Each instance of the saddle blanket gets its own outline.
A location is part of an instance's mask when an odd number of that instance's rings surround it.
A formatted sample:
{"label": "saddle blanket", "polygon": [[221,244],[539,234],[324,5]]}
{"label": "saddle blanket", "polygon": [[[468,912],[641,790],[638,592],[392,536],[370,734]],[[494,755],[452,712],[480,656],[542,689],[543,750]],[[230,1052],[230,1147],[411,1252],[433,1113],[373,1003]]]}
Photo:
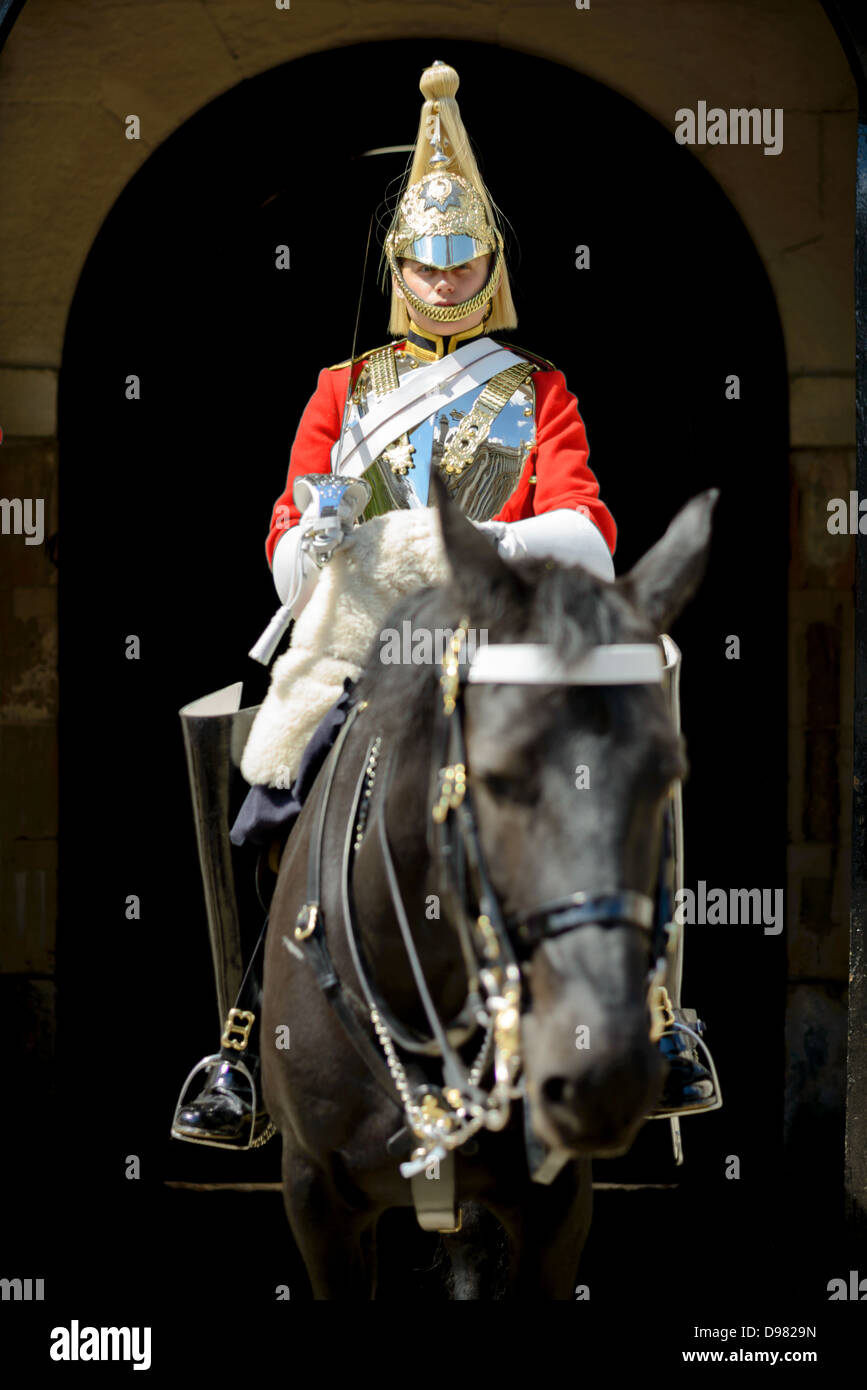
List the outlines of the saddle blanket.
{"label": "saddle blanket", "polygon": [[289,649],[278,658],[273,667],[270,687],[252,726],[241,763],[242,774],[249,783],[288,790],[295,779],[304,749],[321,719],[341,695],[346,678],[356,681],[388,614],[398,600],[426,585],[446,583],[449,575],[436,508],[393,511],[374,518],[352,531],[350,541],[339,549],[320,574],[313,593],[295,625]]}

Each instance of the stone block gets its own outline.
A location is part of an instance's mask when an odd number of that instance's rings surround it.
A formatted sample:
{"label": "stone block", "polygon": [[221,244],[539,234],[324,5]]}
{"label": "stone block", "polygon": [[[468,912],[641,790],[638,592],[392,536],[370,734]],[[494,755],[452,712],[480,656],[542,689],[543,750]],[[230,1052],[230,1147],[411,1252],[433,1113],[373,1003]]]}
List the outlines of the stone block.
{"label": "stone block", "polygon": [[852,377],[796,377],[791,381],[790,394],[791,443],[793,448],[825,448],[831,446],[855,447],[855,382],[853,369]]}
{"label": "stone block", "polygon": [[50,975],[54,972],[57,907],[57,841],[20,840],[3,847],[0,856],[0,967],[5,973]]}
{"label": "stone block", "polygon": [[[783,326],[789,371],[792,378],[811,371],[852,373],[855,360],[854,281],[854,237],[852,226],[845,229],[824,228],[820,236],[784,248],[775,258],[768,256],[761,240],[757,247],[765,259]],[[851,442],[851,438],[837,438],[822,443]]]}
{"label": "stone block", "polygon": [[46,298],[40,301],[30,300],[24,304],[4,298],[15,292],[10,284],[0,278],[0,350],[3,360],[24,363],[50,363],[59,369],[61,352],[70,305],[69,300]]}
{"label": "stone block", "polygon": [[789,1143],[798,1131],[803,1136],[807,1127],[830,1116],[842,1116],[845,1105],[847,1017],[844,993],[839,987],[812,982],[790,986],[786,1014],[786,1077],[784,1111],[784,1136]]}
{"label": "stone block", "polygon": [[[802,728],[790,726],[788,732],[788,748],[787,765],[788,785],[787,808],[787,831],[790,842],[800,842],[802,833],[804,798],[804,733]],[[790,852],[794,845],[790,844]]]}
{"label": "stone block", "polygon": [[74,6],[54,5],[25,6],[15,23],[0,57],[0,85],[18,101],[60,101],[84,103],[94,99],[99,70],[99,32],[98,15],[89,0],[83,0]]}
{"label": "stone block", "polygon": [[839,832],[839,844],[851,855],[852,833],[852,815],[854,783],[854,751],[853,730],[851,726],[841,728],[839,747],[839,767],[841,806],[841,812]]}
{"label": "stone block", "polygon": [[808,0],[721,5],[717,0],[666,0],[665,6],[648,6],[645,0],[620,0],[616,6],[594,4],[585,12],[556,0],[520,0],[497,12],[497,42],[553,57],[557,61],[573,64],[645,106],[662,120],[677,108],[704,99],[717,105],[776,106],[801,110],[856,109],[855,82],[841,47],[824,12]]}
{"label": "stone block", "polygon": [[54,619],[56,622],[57,597],[56,588],[43,587],[27,588],[21,587],[15,589],[13,595],[13,617],[20,622],[26,622],[31,620],[42,621]]}
{"label": "stone block", "polygon": [[807,694],[806,699],[806,713],[807,725],[812,729],[830,729],[838,726],[840,719],[840,669],[842,634],[839,623],[813,622],[806,629]]}
{"label": "stone block", "polygon": [[75,6],[51,5],[26,7],[13,29],[3,54],[0,80],[17,101],[104,106],[120,117],[135,113],[142,119],[144,142],[153,149],[178,123],[243,76],[207,6],[168,0],[78,0]]}
{"label": "stone block", "polygon": [[831,918],[833,885],[829,878],[803,878],[801,886],[799,927],[802,932],[805,927],[817,933],[828,933],[832,928]]}
{"label": "stone block", "polygon": [[817,868],[815,873],[789,872],[787,879],[787,954],[789,979],[793,981],[819,978],[834,981],[845,986],[848,974],[848,932],[850,852],[835,845],[810,845],[789,848],[809,851],[801,857],[808,863],[811,859]]}
{"label": "stone block", "polygon": [[0,783],[6,789],[14,788],[14,794],[5,794],[0,801],[0,845],[5,847],[18,840],[49,840],[57,837],[57,748],[56,731],[53,724],[34,724],[0,725]]}
{"label": "stone block", "polygon": [[35,504],[31,516],[36,519],[35,502],[43,500],[44,540],[42,545],[26,545],[24,536],[12,533],[0,536],[0,595],[6,595],[9,600],[9,622],[12,618],[12,593],[14,589],[31,590],[54,586],[57,582],[57,570],[49,555],[48,540],[56,532],[58,524],[57,491],[57,444],[5,440],[0,447],[0,477],[2,481],[2,496],[7,498],[30,499]]}
{"label": "stone block", "polygon": [[842,728],[851,730],[853,724],[854,706],[854,662],[855,652],[854,629],[854,601],[852,593],[842,593],[840,597],[841,601],[841,628],[843,636],[840,663],[840,692],[841,702],[840,723]]}
{"label": "stone block", "polygon": [[52,370],[7,368],[0,369],[0,424],[4,436],[39,437],[52,438],[57,432],[57,373]]}
{"label": "stone block", "polygon": [[814,876],[827,877],[831,874],[832,858],[830,845],[794,843],[787,847],[787,869],[790,874],[801,876]]}
{"label": "stone block", "polygon": [[[841,835],[841,844],[837,856],[832,899],[832,919],[835,924],[840,924],[843,930],[840,935],[839,949],[834,967],[820,972],[824,975],[832,976],[844,983],[848,982],[850,908],[851,904],[851,877],[852,867],[851,830],[848,824],[845,834]],[[847,823],[850,819],[851,804],[847,810]]]}
{"label": "stone block", "polygon": [[821,135],[820,207],[824,224],[841,232],[848,229],[854,233],[856,161],[857,155],[857,122],[854,111],[839,112],[825,111],[820,115]]}
{"label": "stone block", "polygon": [[[111,205],[148,154],[143,142],[126,141],[121,122],[109,111],[99,107],[95,95],[92,107],[58,102],[17,102],[9,99],[9,88],[0,87],[0,175],[4,187],[0,206],[0,259],[6,284],[14,287],[14,300],[19,306],[54,301],[66,306],[67,312],[86,256]],[[8,336],[9,328],[23,321],[20,315],[3,325],[0,361],[27,363],[22,344]],[[62,318],[59,335],[41,366],[59,366],[62,347]]]}
{"label": "stone block", "polygon": [[7,724],[56,719],[57,713],[57,588],[45,586],[40,588],[17,588],[12,591],[12,618],[4,611],[0,611],[0,635],[4,656],[0,672],[0,721]]}
{"label": "stone block", "polygon": [[806,730],[805,739],[803,834],[805,839],[826,842],[835,842],[838,832],[840,812],[839,759],[839,731],[834,729]]}
{"label": "stone block", "polygon": [[795,450],[791,456],[792,489],[791,584],[794,589],[812,588],[851,589],[854,579],[854,537],[834,534],[828,531],[829,503],[834,498],[848,499],[850,487],[854,486],[854,454],[846,450]]}
{"label": "stone block", "polygon": [[828,588],[824,589],[789,589],[788,690],[788,721],[791,731],[803,728],[808,721],[807,709],[808,687],[810,675],[810,658],[807,633],[815,626],[828,627],[839,635],[839,673],[834,679],[840,705],[833,720],[829,715],[828,722],[844,727],[852,723],[853,606],[851,593],[844,590]]}
{"label": "stone block", "polygon": [[[214,23],[244,76],[249,76],[308,53],[382,37],[417,37],[428,33],[441,36],[443,31],[442,15],[437,6],[405,6],[401,8],[399,26],[396,30],[394,8],[388,3],[353,4],[351,0],[318,0],[316,5],[294,4],[290,10],[278,10],[273,2],[252,7],[236,0],[214,0],[208,7]],[[483,17],[487,19],[489,37],[492,18],[489,6],[470,1],[466,6],[448,8],[449,32],[456,38],[474,38],[482,27]],[[446,54],[438,49],[436,55],[448,61]]]}
{"label": "stone block", "polygon": [[[822,220],[820,193],[821,183],[822,132],[821,119],[816,113],[783,109],[783,147],[778,155],[766,156],[761,146],[735,144],[696,146],[690,147],[730,199],[762,254],[772,280],[774,266],[781,258],[796,255],[800,248],[814,242],[828,230]],[[756,104],[725,97],[713,103],[725,108]],[[854,213],[854,188],[853,184],[850,223]],[[776,107],[779,103],[764,102],[758,105]]]}

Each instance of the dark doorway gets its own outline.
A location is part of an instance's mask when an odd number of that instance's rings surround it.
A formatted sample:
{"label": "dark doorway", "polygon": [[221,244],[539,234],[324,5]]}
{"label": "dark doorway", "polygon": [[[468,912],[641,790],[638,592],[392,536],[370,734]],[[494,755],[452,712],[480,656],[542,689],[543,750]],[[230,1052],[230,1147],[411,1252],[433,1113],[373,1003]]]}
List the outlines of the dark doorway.
{"label": "dark doorway", "polygon": [[[72,1165],[78,1191],[99,1192],[107,1251],[92,1286],[99,1291],[116,1242],[136,1241],[146,1300],[153,1240],[174,1242],[181,1217],[167,1206],[163,1180],[267,1181],[279,1177],[277,1147],[236,1159],[168,1141],[171,1108],[188,1066],[217,1045],[209,960],[177,709],[187,701],[244,676],[246,704],[261,699],[267,679],[245,654],[276,606],[263,548],[271,506],[284,483],[290,443],[320,368],[349,356],[368,219],[405,166],[403,154],[357,159],[363,151],[414,140],[419,110],[418,75],[436,55],[461,73],[460,104],[491,191],[512,224],[511,271],[521,324],[505,337],[554,361],[579,399],[602,492],[619,523],[618,573],[643,554],[687,498],[709,485],[721,486],[712,561],[701,595],[672,633],[684,651],[683,718],[693,772],[686,794],[687,885],[776,889],[785,886],[786,768],[787,383],[781,330],[768,278],[734,207],[673,135],[617,94],[569,70],[506,49],[441,40],[376,44],[309,56],[242,83],[193,117],[154,153],[112,208],[92,248],[72,306],[64,352],[60,404],[63,571],[61,593],[61,1068],[71,1118],[85,1058],[111,1108]],[[730,1248],[765,1206],[770,1224],[781,1153],[785,939],[753,927],[703,927],[687,932],[685,1001],[707,1019],[726,1097],[723,1112],[684,1124],[687,1166],[671,1167],[666,1125],[650,1126],[624,1165],[599,1164],[599,1180],[680,1182],[679,1230],[703,1221],[702,1279],[726,1279]],[[371,255],[358,349],[386,342],[387,306],[376,286],[377,253]],[[605,1233],[594,1246],[600,1288],[616,1288],[603,1248],[627,1218],[600,1204]],[[224,1233],[211,1209],[210,1237],[196,1227],[196,1261],[210,1259]],[[284,1282],[286,1230],[277,1230],[266,1286]],[[125,1180],[124,1157],[142,1157],[142,1181]],[[647,1219],[666,1241],[670,1213],[659,1208]],[[127,895],[141,896],[141,921],[125,920]],[[726,1156],[740,1157],[742,1180],[725,1180]],[[125,659],[125,638],[140,636],[141,660]],[[275,269],[277,246],[289,246],[291,270]],[[141,378],[141,400],[124,397],[129,375]],[[726,399],[726,377],[739,376],[740,400]],[[590,247],[590,269],[574,268],[579,245]],[[740,660],[725,659],[728,636],[740,638]]]}

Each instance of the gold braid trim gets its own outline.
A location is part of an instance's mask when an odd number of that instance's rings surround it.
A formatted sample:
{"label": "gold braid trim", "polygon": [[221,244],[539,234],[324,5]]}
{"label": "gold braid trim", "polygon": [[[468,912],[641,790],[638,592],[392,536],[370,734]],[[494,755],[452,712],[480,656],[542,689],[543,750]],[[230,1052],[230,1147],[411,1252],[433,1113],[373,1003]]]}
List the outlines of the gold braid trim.
{"label": "gold braid trim", "polygon": [[[371,354],[367,362],[371,386],[378,400],[382,399],[400,385],[393,345],[388,345]],[[402,476],[414,467],[411,458],[416,446],[411,445],[406,432],[383,451],[381,458],[388,463],[393,473]]]}

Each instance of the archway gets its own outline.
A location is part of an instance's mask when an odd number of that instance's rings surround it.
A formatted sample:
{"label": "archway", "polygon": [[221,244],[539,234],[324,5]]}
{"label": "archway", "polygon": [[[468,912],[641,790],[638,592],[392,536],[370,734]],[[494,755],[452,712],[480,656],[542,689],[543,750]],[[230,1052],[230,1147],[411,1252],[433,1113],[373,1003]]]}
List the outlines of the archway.
{"label": "archway", "polygon": [[[273,591],[261,549],[271,504],[283,484],[290,440],[319,368],[348,356],[367,220],[405,156],[358,160],[363,151],[412,140],[418,119],[416,77],[432,56],[429,42],[370,44],[311,55],[245,82],[198,113],[159,148],[118,199],[92,248],[69,316],[60,391],[61,501],[65,538],[61,628],[66,678],[62,706],[62,994],[72,1002],[88,988],[104,1001],[104,1037],[149,1036],[151,1043],[105,1060],[125,1142],[162,1177],[204,1172],[205,1156],[165,1140],[172,1102],[186,1067],[216,1043],[208,961],[176,710],[185,701],[245,674],[247,700],[259,698],[265,681],[244,655],[273,608]],[[515,52],[485,46],[449,41],[447,57],[464,77],[459,99],[491,189],[514,227],[512,266],[521,325],[509,337],[563,368],[588,426],[592,464],[621,529],[616,565],[621,573],[656,539],[684,499],[709,485],[722,486],[712,561],[702,594],[672,633],[684,649],[683,715],[693,773],[687,792],[687,884],[776,889],[785,883],[785,595],[788,521],[787,394],[782,336],[767,276],[737,213],[695,159],[635,106],[573,71]],[[719,1177],[722,1143],[751,1169],[755,1204],[780,1152],[784,941],[755,927],[706,927],[687,936],[686,997],[707,1018],[726,1089],[725,1131],[714,1117],[688,1128],[684,1190],[698,1208],[709,1171]],[[387,311],[374,286],[374,255],[359,337],[361,349],[386,341]],[[72,934],[82,863],[92,858],[95,833],[106,865],[88,894],[88,931]],[[96,827],[76,821],[75,787],[103,779],[106,820]],[[239,1180],[276,1173],[268,1151],[243,1160],[207,1159]],[[645,1172],[665,1172],[663,1126],[641,1140]],[[66,1058],[83,1046],[90,1024],[65,1003]],[[780,1101],[755,1110],[756,1050],[778,1070],[763,1086]],[[148,1087],[124,1091],[124,1078],[147,1052]],[[142,921],[125,922],[123,904],[131,892],[142,897]],[[128,634],[141,636],[141,661],[123,657]],[[291,270],[275,268],[275,247],[289,245]],[[751,1202],[719,1218],[748,1224]],[[740,638],[740,661],[725,659],[727,636]],[[590,269],[575,269],[577,246],[590,247]],[[130,374],[140,377],[141,400],[125,398]],[[741,399],[726,399],[726,378],[739,376]],[[136,985],[114,1002],[117,976]]]}

